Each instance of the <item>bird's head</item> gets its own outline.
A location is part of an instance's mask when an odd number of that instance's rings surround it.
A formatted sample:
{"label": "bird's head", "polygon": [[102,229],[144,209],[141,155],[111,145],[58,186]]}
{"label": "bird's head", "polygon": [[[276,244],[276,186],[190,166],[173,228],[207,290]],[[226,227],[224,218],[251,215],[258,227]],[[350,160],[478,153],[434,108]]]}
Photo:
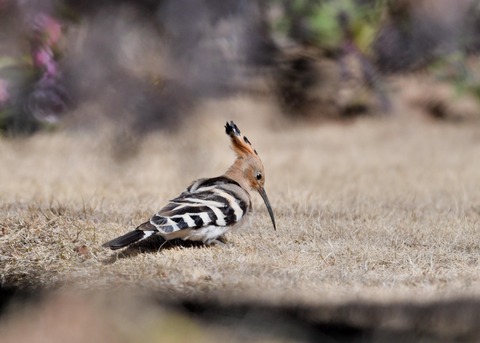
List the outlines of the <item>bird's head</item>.
{"label": "bird's head", "polygon": [[272,221],[275,231],[276,229],[276,225],[272,209],[266,193],[264,189],[265,179],[265,175],[263,163],[259,157],[257,152],[252,146],[246,136],[242,135],[240,131],[234,122],[230,121],[225,124],[226,134],[230,136],[232,144],[232,148],[237,156],[236,160],[232,167],[227,171],[227,175],[231,177],[242,185],[246,186],[257,191],[261,196],[266,206]]}

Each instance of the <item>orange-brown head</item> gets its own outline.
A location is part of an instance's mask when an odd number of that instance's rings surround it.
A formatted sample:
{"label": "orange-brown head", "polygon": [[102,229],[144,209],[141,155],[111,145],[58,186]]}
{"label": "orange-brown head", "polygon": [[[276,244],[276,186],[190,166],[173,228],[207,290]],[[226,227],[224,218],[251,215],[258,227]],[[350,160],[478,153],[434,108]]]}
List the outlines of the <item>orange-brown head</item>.
{"label": "orange-brown head", "polygon": [[230,121],[225,124],[226,134],[230,136],[232,144],[232,148],[237,156],[237,158],[233,165],[229,168],[225,174],[227,176],[238,182],[243,187],[247,189],[254,189],[260,194],[266,206],[272,221],[273,226],[276,231],[276,226],[273,212],[267,195],[264,189],[265,179],[264,166],[256,151],[252,146],[246,136],[242,135],[240,131],[234,122]]}

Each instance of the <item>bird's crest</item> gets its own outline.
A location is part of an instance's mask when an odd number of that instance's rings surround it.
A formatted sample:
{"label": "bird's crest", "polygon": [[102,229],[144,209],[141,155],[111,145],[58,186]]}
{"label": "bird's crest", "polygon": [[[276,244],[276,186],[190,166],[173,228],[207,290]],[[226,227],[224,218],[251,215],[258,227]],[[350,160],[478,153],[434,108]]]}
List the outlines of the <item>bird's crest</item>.
{"label": "bird's crest", "polygon": [[231,122],[227,122],[225,126],[226,134],[231,137],[232,147],[234,151],[238,157],[245,157],[250,154],[254,155],[258,155],[256,151],[252,146],[250,142],[246,136],[242,135],[239,129],[233,121],[229,121]]}

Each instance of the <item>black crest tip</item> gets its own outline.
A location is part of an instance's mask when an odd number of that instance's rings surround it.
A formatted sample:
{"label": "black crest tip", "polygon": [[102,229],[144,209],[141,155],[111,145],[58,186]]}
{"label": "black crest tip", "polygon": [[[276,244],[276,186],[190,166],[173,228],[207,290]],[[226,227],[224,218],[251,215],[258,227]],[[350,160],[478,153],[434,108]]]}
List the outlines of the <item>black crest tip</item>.
{"label": "black crest tip", "polygon": [[225,126],[226,134],[232,136],[232,135],[236,135],[238,136],[241,134],[240,131],[236,125],[233,121],[229,121],[231,122],[227,122]]}

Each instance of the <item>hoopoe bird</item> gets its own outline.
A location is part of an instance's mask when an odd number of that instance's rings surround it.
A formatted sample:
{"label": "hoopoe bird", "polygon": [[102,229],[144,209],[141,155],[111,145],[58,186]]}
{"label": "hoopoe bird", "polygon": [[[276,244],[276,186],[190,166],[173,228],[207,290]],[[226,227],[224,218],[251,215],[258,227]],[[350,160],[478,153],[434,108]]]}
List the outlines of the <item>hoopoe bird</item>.
{"label": "hoopoe bird", "polygon": [[206,244],[220,241],[224,234],[231,229],[242,225],[252,211],[252,205],[250,191],[255,189],[261,196],[266,206],[275,230],[276,226],[273,212],[268,198],[264,189],[265,179],[264,166],[256,151],[252,146],[250,142],[240,131],[232,120],[225,125],[226,134],[230,136],[232,147],[237,157],[235,161],[222,176],[211,178],[203,178],[195,181],[177,197],[173,199],[148,221],[140,225],[136,229],[108,242],[102,245],[113,250],[122,248],[156,234],[162,236],[165,240],[178,239],[200,241]]}

